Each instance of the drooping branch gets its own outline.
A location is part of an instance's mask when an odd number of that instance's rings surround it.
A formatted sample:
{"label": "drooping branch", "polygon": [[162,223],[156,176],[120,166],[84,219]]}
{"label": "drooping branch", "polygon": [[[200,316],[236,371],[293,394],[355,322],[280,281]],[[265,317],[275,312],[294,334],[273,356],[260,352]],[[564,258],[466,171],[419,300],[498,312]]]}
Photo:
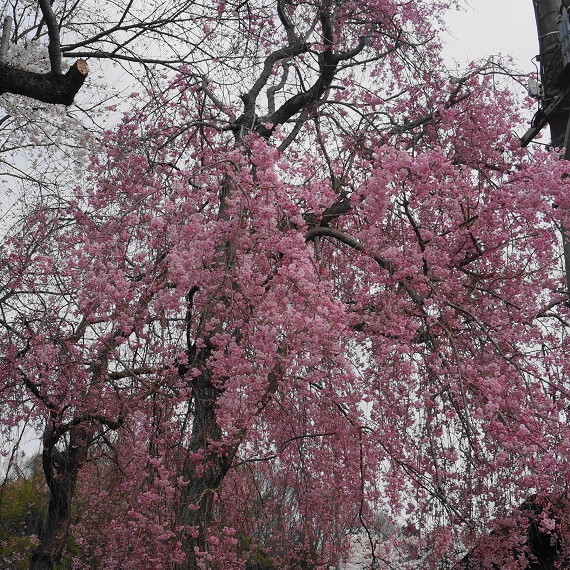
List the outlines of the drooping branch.
{"label": "drooping branch", "polygon": [[[361,242],[354,238],[335,228],[323,227],[310,228],[305,237],[306,241],[310,241],[316,238],[316,237],[325,236],[333,238],[356,250],[356,251],[365,252],[366,250],[365,246]],[[376,254],[372,253],[371,255],[381,268],[388,270],[390,274],[394,274],[396,270],[393,263]]]}
{"label": "drooping branch", "polygon": [[50,104],[62,104],[68,106],[72,104],[75,96],[83,84],[88,73],[88,67],[86,62],[81,59],[72,65],[66,74],[55,74],[51,72],[43,74],[20,69],[4,63],[0,61],[0,94],[7,93],[22,95]]}
{"label": "drooping branch", "polygon": [[[387,270],[390,275],[394,275],[398,270],[394,263],[375,253],[367,252],[366,246],[358,240],[346,234],[340,230],[333,228],[320,226],[308,230],[305,236],[305,241],[311,241],[321,236],[330,237],[360,252],[366,253],[372,257],[381,268]],[[398,279],[398,285],[404,289],[414,303],[420,307],[423,303],[423,298],[417,291],[412,288],[407,278]]]}

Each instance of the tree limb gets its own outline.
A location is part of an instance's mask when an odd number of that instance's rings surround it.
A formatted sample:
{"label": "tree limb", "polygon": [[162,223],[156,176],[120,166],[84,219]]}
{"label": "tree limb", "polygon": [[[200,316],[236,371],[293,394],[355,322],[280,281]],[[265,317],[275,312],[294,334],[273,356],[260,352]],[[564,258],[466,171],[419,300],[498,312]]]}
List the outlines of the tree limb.
{"label": "tree limb", "polygon": [[51,69],[51,73],[57,76],[62,75],[61,68],[62,57],[61,55],[60,32],[57,20],[51,4],[49,0],[39,0],[39,5],[43,15],[43,18],[47,26],[49,41],[48,51],[49,55]]}
{"label": "tree limb", "polygon": [[6,57],[8,50],[12,24],[13,20],[11,16],[7,16],[4,20],[2,30],[2,36],[0,42],[0,62],[3,61]]}

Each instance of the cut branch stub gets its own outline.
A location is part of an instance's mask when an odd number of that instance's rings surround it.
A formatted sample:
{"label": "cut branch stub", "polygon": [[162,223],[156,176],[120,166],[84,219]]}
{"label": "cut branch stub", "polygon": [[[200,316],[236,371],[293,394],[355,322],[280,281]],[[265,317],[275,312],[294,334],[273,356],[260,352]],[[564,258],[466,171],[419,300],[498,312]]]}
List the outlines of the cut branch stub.
{"label": "cut branch stub", "polygon": [[65,75],[56,75],[50,72],[42,74],[20,69],[4,63],[0,62],[0,94],[9,93],[23,95],[50,104],[62,104],[67,106],[72,104],[75,96],[83,84],[88,74],[88,65],[83,59],[79,59],[76,63],[72,65]]}

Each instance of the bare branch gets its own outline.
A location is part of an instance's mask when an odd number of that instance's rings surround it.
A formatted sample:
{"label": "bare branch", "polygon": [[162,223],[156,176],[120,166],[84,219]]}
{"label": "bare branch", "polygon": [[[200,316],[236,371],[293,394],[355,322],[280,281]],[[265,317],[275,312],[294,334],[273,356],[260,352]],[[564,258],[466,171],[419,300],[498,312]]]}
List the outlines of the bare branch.
{"label": "bare branch", "polygon": [[254,109],[256,100],[261,90],[266,84],[272,72],[274,66],[278,61],[296,56],[309,51],[309,47],[306,43],[297,42],[296,44],[284,47],[271,53],[265,60],[263,70],[257,80],[248,93],[244,94],[240,97],[244,103],[244,115],[247,117],[254,115]]}
{"label": "bare branch", "polygon": [[294,26],[287,12],[287,9],[284,5],[283,0],[278,0],[277,5],[277,10],[279,18],[282,24],[286,31],[288,40],[290,45],[296,44],[299,40],[297,34],[295,33]]}

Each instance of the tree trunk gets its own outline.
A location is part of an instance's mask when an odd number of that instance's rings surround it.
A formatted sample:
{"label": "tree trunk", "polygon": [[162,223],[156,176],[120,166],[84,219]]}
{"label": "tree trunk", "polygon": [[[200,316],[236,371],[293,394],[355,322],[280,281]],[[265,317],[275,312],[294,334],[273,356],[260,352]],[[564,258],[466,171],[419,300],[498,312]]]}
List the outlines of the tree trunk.
{"label": "tree trunk", "polygon": [[60,560],[67,536],[70,522],[72,501],[76,486],[78,472],[85,458],[87,451],[87,436],[83,426],[75,426],[70,430],[69,442],[66,442],[64,451],[57,450],[56,445],[63,434],[57,432],[52,426],[45,428],[43,439],[42,464],[50,494],[47,519],[44,523],[39,543],[32,556],[30,570],[53,570],[55,564]]}
{"label": "tree trunk", "polygon": [[178,566],[176,570],[197,570],[199,557],[195,551],[205,552],[207,548],[207,533],[211,520],[214,494],[229,469],[237,448],[237,444],[222,453],[218,448],[212,448],[211,444],[221,442],[222,432],[216,420],[216,403],[221,392],[212,383],[210,373],[205,369],[202,374],[192,380],[193,391],[194,413],[191,439],[186,454],[183,476],[188,483],[183,489],[181,495],[180,522],[186,529],[183,539],[183,548],[187,557],[186,562]]}

